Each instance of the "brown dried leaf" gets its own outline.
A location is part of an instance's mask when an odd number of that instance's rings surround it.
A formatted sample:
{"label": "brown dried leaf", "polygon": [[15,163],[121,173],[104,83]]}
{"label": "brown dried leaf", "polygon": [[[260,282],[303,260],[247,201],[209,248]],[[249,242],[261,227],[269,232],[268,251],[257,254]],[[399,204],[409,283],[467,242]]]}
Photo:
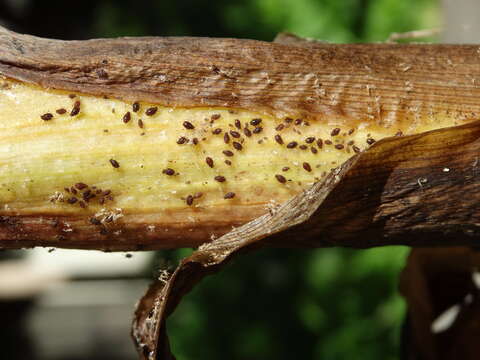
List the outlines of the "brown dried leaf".
{"label": "brown dried leaf", "polygon": [[172,359],[165,328],[165,321],[181,300],[203,277],[218,271],[234,257],[242,252],[265,246],[348,246],[360,248],[392,244],[404,244],[413,246],[475,244],[480,231],[478,205],[480,185],[478,174],[479,168],[478,156],[480,149],[480,121],[466,125],[443,129],[406,137],[394,137],[380,141],[367,151],[355,157],[330,174],[324,181],[314,184],[311,188],[261,217],[201,247],[193,254],[182,261],[174,273],[155,283],[139,304],[133,326],[133,335],[142,359]]}

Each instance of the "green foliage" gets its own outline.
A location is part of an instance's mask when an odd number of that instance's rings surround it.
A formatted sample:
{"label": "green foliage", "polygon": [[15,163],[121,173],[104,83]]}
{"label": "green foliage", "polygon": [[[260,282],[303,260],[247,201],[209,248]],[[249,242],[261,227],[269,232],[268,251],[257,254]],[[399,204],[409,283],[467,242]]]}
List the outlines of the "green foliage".
{"label": "green foliage", "polygon": [[[169,321],[170,334],[175,354],[181,359],[277,359],[344,359],[383,360],[398,359],[399,331],[404,314],[404,304],[397,291],[397,279],[408,249],[400,247],[387,247],[372,250],[328,249],[306,250],[264,250],[239,259],[220,274],[208,278],[187,297]],[[279,31],[289,31],[303,36],[338,42],[385,41],[392,32],[402,32],[438,26],[438,0],[232,0],[228,1],[192,0],[153,1],[140,7],[129,1],[99,1],[96,9],[97,19],[94,23],[95,35],[108,36],[131,35],[174,35],[223,36],[271,40]],[[164,264],[174,262],[191,251],[159,252]],[[134,8],[139,15],[133,17],[130,8]]]}

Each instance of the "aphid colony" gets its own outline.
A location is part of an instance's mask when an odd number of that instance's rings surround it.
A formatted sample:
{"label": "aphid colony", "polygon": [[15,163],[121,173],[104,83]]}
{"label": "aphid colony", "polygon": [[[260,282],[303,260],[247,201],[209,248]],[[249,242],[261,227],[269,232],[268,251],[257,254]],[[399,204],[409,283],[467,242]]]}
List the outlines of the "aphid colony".
{"label": "aphid colony", "polygon": [[[138,101],[128,102],[115,99],[43,89],[21,83],[7,82],[8,86],[0,87],[0,107],[7,110],[0,115],[15,121],[0,122],[3,137],[15,137],[14,143],[5,140],[0,145],[0,165],[9,164],[0,175],[0,203],[14,210],[26,203],[37,204],[39,211],[45,207],[60,206],[63,211],[81,211],[82,207],[93,212],[105,206],[113,206],[128,211],[162,212],[169,209],[191,209],[196,211],[217,206],[262,206],[273,199],[279,202],[286,200],[327,175],[330,170],[374,143],[375,139],[411,129],[385,128],[368,122],[340,120],[326,124],[321,120],[284,116],[280,117],[239,109],[215,108],[170,108]],[[111,189],[116,198],[101,195],[97,189]],[[89,184],[90,193],[71,186],[80,183]],[[14,149],[19,155],[14,164],[8,162]],[[48,202],[52,197],[63,201]]]}

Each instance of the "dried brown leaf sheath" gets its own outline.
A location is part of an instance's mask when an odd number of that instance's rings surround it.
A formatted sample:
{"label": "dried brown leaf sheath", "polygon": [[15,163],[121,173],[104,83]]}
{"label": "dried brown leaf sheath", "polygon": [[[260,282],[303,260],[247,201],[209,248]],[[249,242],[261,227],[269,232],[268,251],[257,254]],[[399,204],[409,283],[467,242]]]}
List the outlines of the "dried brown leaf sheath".
{"label": "dried brown leaf sheath", "polygon": [[[103,95],[131,103],[128,125],[124,113],[118,115],[121,126],[136,126],[138,102],[176,108],[213,109],[255,112],[264,116],[264,121],[240,133],[245,143],[232,144],[237,139],[231,135],[225,143],[237,155],[214,160],[215,171],[221,166],[228,171],[264,170],[267,182],[245,182],[247,188],[229,189],[233,181],[220,181],[226,174],[214,173],[208,180],[216,185],[215,205],[204,206],[199,210],[189,205],[197,201],[192,192],[179,196],[175,208],[151,207],[124,209],[123,216],[112,229],[100,229],[96,219],[91,219],[94,212],[82,211],[78,207],[68,212],[42,203],[48,200],[43,193],[39,195],[39,206],[28,206],[29,200],[21,201],[18,208],[1,210],[0,243],[3,247],[52,246],[119,250],[195,246],[209,240],[212,234],[218,236],[263,214],[270,199],[281,203],[308,187],[308,183],[320,179],[323,171],[328,171],[381,138],[395,135],[399,130],[404,134],[413,134],[437,128],[464,124],[477,119],[480,111],[480,91],[475,82],[480,73],[478,46],[420,45],[337,45],[279,39],[286,44],[233,39],[187,38],[129,38],[66,42],[18,35],[0,27],[0,76],[38,86],[40,92],[67,91],[100,102]],[[102,163],[104,171],[119,170],[111,178],[123,180],[122,174],[130,174],[127,161],[109,156]],[[159,112],[151,105],[141,120],[141,128],[148,132]],[[55,129],[55,109],[48,113],[36,114],[38,121]],[[283,173],[278,159],[287,160],[291,172],[294,166],[298,178]],[[323,135],[313,143],[303,143],[308,131]],[[282,143],[273,140],[280,123],[293,127],[281,130]],[[74,105],[66,114],[73,123],[80,110]],[[262,194],[247,201],[239,189],[255,195],[255,188]],[[162,176],[175,169],[167,168],[154,169],[153,175]],[[313,158],[318,155],[318,168],[313,162],[301,160],[308,153]],[[148,200],[145,191],[133,199],[139,204]],[[358,193],[365,194],[364,185],[371,189],[368,184],[357,182]],[[181,126],[184,119],[178,119],[178,131],[196,131]],[[170,141],[176,146],[184,146],[178,135]],[[212,168],[204,162],[206,154],[195,165]],[[327,227],[332,239],[341,235]],[[354,202],[357,210],[369,202]],[[46,157],[39,160],[46,166],[52,161]],[[202,138],[188,142],[202,146]],[[101,182],[114,181],[106,177],[96,179]],[[284,116],[292,117],[292,123],[284,122]],[[428,185],[417,179],[417,183],[426,189]],[[428,169],[420,166],[429,180]],[[274,164],[276,168],[266,168],[265,164]],[[121,195],[126,199],[129,194],[125,190]],[[358,136],[350,143],[348,136]],[[234,199],[224,196],[234,192]],[[274,156],[277,148],[284,152]],[[354,221],[344,216],[341,221]],[[163,150],[173,145],[163,144]],[[15,166],[31,164],[26,161]],[[203,196],[200,201],[214,197]],[[88,115],[83,123],[89,124]],[[103,140],[99,138],[99,150]]]}

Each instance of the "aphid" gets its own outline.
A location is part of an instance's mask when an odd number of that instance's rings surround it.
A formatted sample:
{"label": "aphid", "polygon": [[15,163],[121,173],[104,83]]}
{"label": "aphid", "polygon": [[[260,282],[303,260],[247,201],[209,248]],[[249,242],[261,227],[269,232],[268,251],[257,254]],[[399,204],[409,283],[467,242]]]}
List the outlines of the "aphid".
{"label": "aphid", "polygon": [[62,108],[58,109],[56,111],[57,114],[62,115],[66,113],[67,111],[66,109]]}
{"label": "aphid", "polygon": [[336,149],[340,150],[344,148],[344,145],[342,144],[336,144],[335,147]]}
{"label": "aphid", "polygon": [[192,143],[195,145],[197,145],[199,142],[198,137],[197,139],[196,137],[192,139]]}
{"label": "aphid", "polygon": [[211,132],[215,135],[217,135],[221,133],[222,131],[222,129],[221,128],[217,128],[215,129]]}
{"label": "aphid", "polygon": [[262,132],[263,128],[261,127],[255,127],[253,131],[254,134],[258,134],[258,133]]}
{"label": "aphid", "polygon": [[106,196],[110,195],[111,191],[112,190],[105,190],[103,193],[104,196]]}
{"label": "aphid", "polygon": [[232,164],[233,163],[229,160],[225,160],[225,164],[229,165],[230,167]]}
{"label": "aphid", "polygon": [[367,144],[371,145],[376,142],[375,139],[371,138],[369,138],[366,140]]}
{"label": "aphid", "polygon": [[240,151],[244,148],[243,147],[240,143],[236,142],[233,142],[232,144],[235,149],[239,151]]}
{"label": "aphid", "polygon": [[318,152],[318,150],[314,147],[312,147],[310,148],[312,153],[315,154],[319,153]]}
{"label": "aphid", "polygon": [[80,182],[78,183],[76,183],[75,186],[78,190],[82,190],[88,187],[88,185],[84,183]]}
{"label": "aphid", "polygon": [[132,258],[134,256],[132,254],[128,253],[124,255],[126,256],[124,257],[128,258]]}
{"label": "aphid", "polygon": [[287,123],[289,123],[293,122],[293,119],[289,117],[287,117],[283,120]]}
{"label": "aphid", "polygon": [[74,94],[70,94],[67,96],[71,99],[75,98],[77,96]]}
{"label": "aphid", "polygon": [[115,168],[119,168],[120,166],[120,164],[118,163],[119,162],[113,159],[108,160],[110,161],[111,165]]}
{"label": "aphid", "polygon": [[211,117],[212,120],[216,120],[220,119],[221,115],[219,114],[213,114]]}
{"label": "aphid", "polygon": [[101,225],[101,221],[94,217],[93,217],[91,218],[90,219],[90,223],[94,225]]}
{"label": "aphid", "polygon": [[218,182],[225,182],[226,180],[226,178],[224,176],[218,175],[214,177],[214,181],[215,180]]}
{"label": "aphid", "polygon": [[234,123],[237,129],[241,129],[241,123],[239,119],[235,119]]}
{"label": "aphid", "polygon": [[230,133],[231,136],[235,138],[240,138],[240,133],[236,132],[238,131],[231,130]]}
{"label": "aphid", "polygon": [[211,168],[215,167],[214,166],[214,162],[212,158],[210,157],[206,157],[205,162],[206,160],[207,165]]}
{"label": "aphid", "polygon": [[132,108],[133,112],[138,112],[140,110],[140,106],[139,102],[135,102],[132,104]]}
{"label": "aphid", "polygon": [[243,131],[245,135],[245,136],[250,137],[251,137],[252,133],[246,126],[243,130]]}
{"label": "aphid", "polygon": [[252,126],[256,126],[262,122],[262,119],[258,118],[254,118],[256,119],[252,119],[250,122],[250,123]]}
{"label": "aphid", "polygon": [[282,170],[283,171],[285,172],[289,170],[291,168],[287,167],[283,167]]}
{"label": "aphid", "polygon": [[149,108],[145,111],[146,116],[147,115],[148,116],[152,116],[157,112],[158,108],[156,107],[151,107]]}
{"label": "aphid", "polygon": [[72,117],[78,115],[80,111],[80,105],[81,105],[80,101],[76,101],[74,104],[74,105],[70,113],[70,117],[71,115]]}
{"label": "aphid", "polygon": [[189,130],[193,130],[195,128],[193,124],[187,121],[184,121],[183,124],[184,127]]}
{"label": "aphid", "polygon": [[235,193],[233,192],[229,192],[224,195],[224,199],[231,199],[235,197]]}
{"label": "aphid", "polygon": [[332,141],[328,140],[325,140],[325,144],[328,145],[332,145]]}
{"label": "aphid", "polygon": [[234,153],[232,151],[228,150],[223,150],[225,151],[222,151],[224,155],[230,157],[234,156]]}
{"label": "aphid", "polygon": [[307,146],[302,144],[301,146],[300,144],[299,148],[302,150],[306,150],[308,147]]}
{"label": "aphid", "polygon": [[79,200],[75,197],[71,197],[67,199],[67,202],[70,204],[74,204]]}
{"label": "aphid", "polygon": [[355,153],[359,153],[361,151],[359,147],[358,149],[358,147],[354,145],[352,148],[353,149]]}
{"label": "aphid", "polygon": [[287,148],[291,149],[295,148],[298,144],[297,142],[293,141],[287,144]]}
{"label": "aphid", "polygon": [[312,169],[309,163],[308,162],[304,162],[303,165],[303,167],[306,171],[311,172],[312,170]]}
{"label": "aphid", "polygon": [[80,207],[82,208],[86,208],[86,203],[84,201],[80,200],[79,203]]}
{"label": "aphid", "polygon": [[281,183],[286,183],[287,180],[286,179],[283,175],[277,174],[276,173],[275,177],[277,180],[278,181]]}
{"label": "aphid", "polygon": [[310,144],[314,142],[315,141],[315,137],[307,137],[305,140],[306,143]]}
{"label": "aphid", "polygon": [[227,145],[230,141],[230,138],[228,134],[228,133],[225,132],[224,137],[224,141]]}
{"label": "aphid", "polygon": [[347,142],[347,145],[350,146],[354,144],[354,140],[351,140]]}
{"label": "aphid", "polygon": [[194,199],[192,195],[188,195],[186,199],[186,204],[190,206],[194,203],[193,202]]}
{"label": "aphid", "polygon": [[137,123],[139,128],[143,128],[142,129],[144,128],[144,124],[142,120],[143,119],[139,119]]}
{"label": "aphid", "polygon": [[169,168],[165,169],[161,172],[169,176],[171,176],[175,174],[175,171],[173,169]]}
{"label": "aphid", "polygon": [[188,139],[187,138],[182,136],[183,137],[181,137],[177,140],[177,144],[181,145],[186,143],[187,141],[188,143]]}
{"label": "aphid", "polygon": [[124,123],[128,123],[131,119],[131,114],[132,113],[129,112],[125,113],[125,114],[122,119]]}
{"label": "aphid", "polygon": [[42,115],[41,114],[41,119],[45,121],[48,121],[52,119],[53,117],[54,116],[50,113],[46,113]]}
{"label": "aphid", "polygon": [[331,134],[331,136],[335,136],[339,134],[341,130],[340,128],[334,128],[331,132],[330,136]]}
{"label": "aphid", "polygon": [[275,129],[276,131],[280,131],[284,129],[285,125],[284,127],[284,124],[279,124]]}
{"label": "aphid", "polygon": [[302,119],[296,119],[295,121],[295,125],[299,125],[302,124]]}
{"label": "aphid", "polygon": [[323,143],[322,139],[318,139],[317,141],[317,145],[319,149],[322,149],[323,145]]}
{"label": "aphid", "polygon": [[281,145],[285,144],[284,143],[283,140],[281,136],[277,134],[274,138],[277,143]]}
{"label": "aphid", "polygon": [[354,134],[352,133],[356,130],[352,128],[352,130],[351,128],[348,132],[348,135]]}

